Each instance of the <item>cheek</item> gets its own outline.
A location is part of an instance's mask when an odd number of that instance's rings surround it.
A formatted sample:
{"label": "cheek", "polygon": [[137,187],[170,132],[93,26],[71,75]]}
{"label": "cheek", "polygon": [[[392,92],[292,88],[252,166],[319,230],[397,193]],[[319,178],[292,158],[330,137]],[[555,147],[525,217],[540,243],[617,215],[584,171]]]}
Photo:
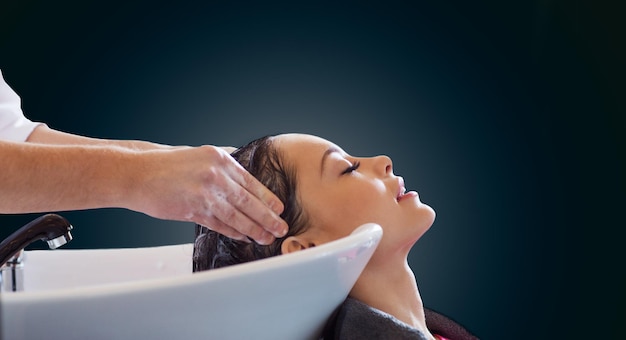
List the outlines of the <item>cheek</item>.
{"label": "cheek", "polygon": [[348,193],[344,191],[335,192],[328,190],[325,195],[306,202],[314,202],[307,210],[319,225],[325,226],[328,231],[340,236],[344,236],[350,233],[357,227],[367,222],[376,222],[380,223],[381,218],[386,215],[384,204],[381,204],[380,196],[352,191]]}
{"label": "cheek", "polygon": [[344,215],[348,215],[357,220],[361,221],[365,220],[369,221],[374,218],[384,214],[384,204],[382,204],[381,200],[369,195],[354,195],[347,199],[340,212],[340,214],[342,210]]}

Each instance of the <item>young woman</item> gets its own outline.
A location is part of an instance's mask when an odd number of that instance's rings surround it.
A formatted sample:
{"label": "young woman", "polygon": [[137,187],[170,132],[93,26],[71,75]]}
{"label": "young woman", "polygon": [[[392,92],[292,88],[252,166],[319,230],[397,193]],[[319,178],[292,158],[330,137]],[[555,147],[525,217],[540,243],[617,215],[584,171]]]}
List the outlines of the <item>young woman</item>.
{"label": "young woman", "polygon": [[[207,270],[293,252],[316,246],[348,235],[357,227],[368,222],[378,223],[383,229],[383,236],[377,249],[351,291],[348,299],[331,325],[326,338],[357,338],[345,332],[366,332],[372,338],[378,338],[452,339],[470,339],[475,338],[459,325],[436,313],[426,315],[415,278],[407,260],[411,247],[431,226],[435,218],[435,210],[420,201],[417,191],[407,191],[402,177],[394,175],[391,158],[384,156],[365,158],[351,156],[335,144],[315,136],[299,134],[285,134],[260,138],[236,150],[231,155],[281,199],[285,207],[281,216],[289,226],[288,234],[269,245],[262,245],[230,239],[198,225],[194,250],[194,271]],[[447,329],[435,331],[426,319],[443,321]],[[386,326],[379,335],[373,336],[371,332],[380,331],[372,317]],[[359,322],[359,318],[367,318],[369,322]]]}

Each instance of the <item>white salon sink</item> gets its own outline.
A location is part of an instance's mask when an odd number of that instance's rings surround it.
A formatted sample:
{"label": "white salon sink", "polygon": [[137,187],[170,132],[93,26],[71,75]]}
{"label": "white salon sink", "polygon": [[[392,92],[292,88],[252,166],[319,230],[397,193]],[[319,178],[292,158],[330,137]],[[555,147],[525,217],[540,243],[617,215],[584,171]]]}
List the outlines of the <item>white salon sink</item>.
{"label": "white salon sink", "polygon": [[348,237],[296,253],[210,271],[192,273],[192,244],[145,248],[78,250],[26,251],[24,271],[24,292],[0,293],[0,339],[177,339],[317,339],[330,314],[345,298],[376,248],[382,236],[382,229],[376,224],[365,224],[357,229]]}

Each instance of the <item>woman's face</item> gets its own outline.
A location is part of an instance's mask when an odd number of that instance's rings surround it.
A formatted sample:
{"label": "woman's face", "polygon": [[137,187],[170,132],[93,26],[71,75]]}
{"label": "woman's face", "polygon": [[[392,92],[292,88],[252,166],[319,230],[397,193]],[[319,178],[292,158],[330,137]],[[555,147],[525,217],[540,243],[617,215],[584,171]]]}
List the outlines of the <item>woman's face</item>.
{"label": "woman's face", "polygon": [[393,175],[392,160],[386,156],[363,158],[349,155],[336,145],[319,137],[301,134],[286,134],[273,137],[274,144],[283,155],[287,164],[296,167],[298,198],[311,226],[301,235],[306,235],[312,244],[322,244],[348,235],[357,227],[365,223],[371,222],[379,224],[383,228],[384,236],[378,248],[401,249],[408,251],[415,242],[433,223],[435,214],[432,208],[420,202],[418,194],[414,191],[405,191],[403,178]]}

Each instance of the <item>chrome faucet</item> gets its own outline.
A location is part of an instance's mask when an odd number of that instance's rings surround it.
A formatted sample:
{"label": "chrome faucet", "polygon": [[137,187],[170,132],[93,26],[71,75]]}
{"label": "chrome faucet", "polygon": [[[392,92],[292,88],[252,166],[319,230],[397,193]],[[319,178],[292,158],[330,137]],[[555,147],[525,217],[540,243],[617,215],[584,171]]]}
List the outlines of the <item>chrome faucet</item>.
{"label": "chrome faucet", "polygon": [[24,262],[23,249],[36,240],[41,240],[46,241],[50,249],[55,249],[63,245],[72,240],[71,230],[73,229],[72,225],[63,217],[55,214],[46,214],[30,222],[12,234],[0,243],[0,292],[11,291],[19,291],[23,290],[23,268]]}

